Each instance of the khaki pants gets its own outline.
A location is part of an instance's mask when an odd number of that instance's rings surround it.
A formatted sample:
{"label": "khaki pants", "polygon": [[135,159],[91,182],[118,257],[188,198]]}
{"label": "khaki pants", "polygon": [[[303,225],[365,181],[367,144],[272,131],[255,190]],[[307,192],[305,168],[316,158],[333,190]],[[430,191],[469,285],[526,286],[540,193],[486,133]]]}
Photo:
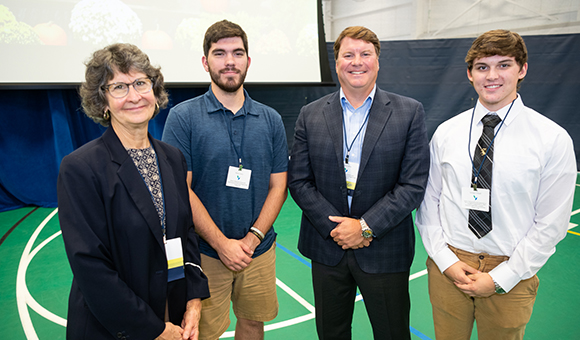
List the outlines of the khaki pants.
{"label": "khaki pants", "polygon": [[[475,298],[463,293],[448,277],[441,273],[439,269],[432,259],[428,257],[427,262],[430,298],[432,305],[435,330],[437,340],[451,340],[470,339],[474,320],[477,322],[478,340],[502,340],[523,339],[525,328],[531,316],[539,283],[537,276],[521,281],[507,294],[494,294],[486,298]],[[476,254],[450,247],[459,259],[472,267],[484,272],[488,272],[509,258],[505,256],[494,256],[484,253]]]}

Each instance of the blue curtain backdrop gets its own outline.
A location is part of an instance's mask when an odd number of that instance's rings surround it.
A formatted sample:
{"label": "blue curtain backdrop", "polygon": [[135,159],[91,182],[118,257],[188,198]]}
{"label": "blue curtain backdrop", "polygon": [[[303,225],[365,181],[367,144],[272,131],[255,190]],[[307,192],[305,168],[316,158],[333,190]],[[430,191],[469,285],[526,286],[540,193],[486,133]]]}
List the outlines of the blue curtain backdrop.
{"label": "blue curtain backdrop", "polygon": [[[46,207],[56,207],[56,181],[60,162],[64,156],[83,144],[99,136],[105,129],[84,116],[76,89],[0,89],[0,211],[31,205]],[[477,95],[467,80],[464,59],[473,39],[443,39],[439,40],[423,40],[382,42],[379,77],[377,83],[380,88],[415,98],[425,105],[427,128],[430,136],[440,123],[462,111],[472,107]],[[565,128],[574,139],[577,161],[580,161],[580,120],[577,116],[577,101],[580,96],[580,68],[577,63],[580,53],[580,34],[566,35],[534,36],[524,37],[529,50],[529,70],[520,92],[525,104],[550,118]],[[338,90],[337,86],[249,86],[245,86],[252,98],[275,108],[283,117],[289,144],[291,147],[295,121],[302,106],[326,94]],[[180,102],[204,93],[208,87],[198,88],[170,88],[170,101],[168,109],[163,110],[150,124],[149,130],[155,138],[160,138],[169,108]],[[331,43],[326,46],[333,78],[337,84]],[[280,67],[300,67],[300,65],[280,65]]]}

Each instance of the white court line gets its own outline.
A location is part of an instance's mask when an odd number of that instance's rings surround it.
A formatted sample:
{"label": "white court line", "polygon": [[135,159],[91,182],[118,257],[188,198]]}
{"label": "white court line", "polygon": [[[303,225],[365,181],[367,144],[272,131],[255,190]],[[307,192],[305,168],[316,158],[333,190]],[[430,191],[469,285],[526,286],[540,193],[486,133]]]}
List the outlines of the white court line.
{"label": "white court line", "polygon": [[[62,234],[60,231],[52,235],[32,250],[32,246],[47,223],[57,213],[58,207],[43,221],[35,231],[29,240],[23,252],[18,269],[17,278],[17,301],[18,309],[22,325],[28,340],[39,340],[37,336],[28,311],[28,306],[42,317],[66,328],[67,321],[42,307],[31,295],[28,290],[26,284],[26,271],[31,261],[38,252],[46,245],[54,239]],[[313,319],[315,316],[315,307],[294,291],[280,280],[276,277],[276,284],[279,287],[309,311],[309,313],[295,318],[266,325],[263,330],[267,331],[287,327]],[[427,274],[426,269],[417,273],[410,275],[409,280],[413,280]],[[220,338],[231,338],[235,336],[235,331],[230,331],[223,334]],[[363,297],[359,294],[354,301],[361,301]]]}
{"label": "white court line", "polygon": [[23,251],[19,264],[17,272],[16,289],[17,305],[20,318],[23,329],[28,340],[39,340],[35,330],[29,312],[28,305],[42,316],[54,322],[59,321],[57,316],[49,312],[38,304],[31,296],[26,285],[26,271],[32,259],[40,249],[56,236],[54,235],[38,246],[32,251],[32,247],[38,236],[51,218],[57,213],[58,209],[56,209],[44,219],[28,241]]}
{"label": "white court line", "polygon": [[[311,312],[308,314],[288,320],[279,322],[273,324],[265,325],[264,330],[265,331],[291,326],[299,323],[314,319],[315,315],[315,307],[308,303],[308,302],[280,280],[276,277],[276,283],[278,287],[279,287],[287,293],[303,306]],[[425,275],[427,274],[426,268],[425,270],[418,272],[414,274],[410,275],[409,280],[410,281]],[[224,333],[219,339],[234,337],[236,331],[230,331]],[[355,298],[355,302],[363,300],[362,294],[360,294]]]}
{"label": "white court line", "polygon": [[[43,307],[29,294],[27,289],[28,295],[26,301],[30,308],[31,308],[41,316],[51,321],[64,327],[67,325],[67,320],[54,314]],[[30,253],[30,262],[39,251],[46,245],[55,238],[61,235],[62,231],[58,231],[40,244]]]}
{"label": "white court line", "polygon": [[[273,324],[267,325],[264,328],[265,331],[276,329],[289,326],[313,319],[314,317],[314,307],[307,302],[300,296],[278,279],[276,279],[277,285],[286,292],[294,298],[301,304],[311,312],[311,313],[303,316]],[[409,281],[416,279],[425,275],[427,275],[427,268],[421,271],[413,274],[409,276]],[[234,331],[230,331],[223,334],[219,339],[226,338],[230,338],[234,337],[235,333]],[[360,294],[356,297],[355,301],[361,301],[363,298],[362,294]],[[571,216],[580,213],[580,209],[572,212]]]}
{"label": "white court line", "polygon": [[[38,340],[38,338],[28,310],[28,306],[42,317],[52,322],[60,325],[66,328],[67,320],[58,316],[47,310],[36,301],[30,294],[26,285],[26,272],[29,265],[36,254],[45,246],[54,239],[62,234],[60,231],[52,235],[33,249],[32,246],[36,241],[40,233],[46,225],[52,219],[59,209],[55,209],[37,228],[27,243],[21,257],[18,269],[16,293],[17,295],[17,304],[22,326],[28,340]],[[283,290],[308,310],[310,313],[302,316],[265,326],[265,331],[286,327],[303,322],[307,321],[314,318],[314,307],[280,280],[276,278],[276,284]],[[223,333],[222,337],[234,337],[234,331]]]}
{"label": "white court line", "polygon": [[[414,279],[418,278],[427,274],[427,269],[425,269],[421,271],[410,275],[409,280],[410,281],[414,280]],[[363,300],[363,298],[362,294],[360,294],[356,297],[355,301],[359,301]]]}
{"label": "white court line", "polygon": [[[569,230],[579,225],[574,223],[569,223],[569,225],[568,230]],[[571,216],[573,216],[579,213],[580,213],[580,209],[578,209],[576,210],[571,212]],[[575,184],[578,186],[580,186],[580,184]]]}
{"label": "white court line", "polygon": [[[276,285],[286,292],[288,294],[308,310],[310,313],[305,315],[288,320],[266,325],[265,324],[264,331],[267,331],[290,326],[313,319],[314,319],[315,315],[315,308],[302,297],[285,284],[280,280],[276,277]],[[236,331],[230,331],[225,333],[219,338],[229,338],[234,337]]]}
{"label": "white court line", "polygon": [[[574,223],[569,223],[568,231],[569,230],[570,230],[575,227],[579,225]],[[579,213],[580,213],[580,209],[576,210],[571,212],[571,216],[573,216]]]}
{"label": "white court line", "polygon": [[303,298],[295,292],[289,287],[276,277],[276,282],[277,286],[284,290],[287,293],[303,306],[312,313],[314,313],[315,309],[311,304],[310,304]]}
{"label": "white court line", "polygon": [[428,273],[426,268],[423,270],[414,274],[410,275],[409,281],[411,281],[422,276],[426,275]]}

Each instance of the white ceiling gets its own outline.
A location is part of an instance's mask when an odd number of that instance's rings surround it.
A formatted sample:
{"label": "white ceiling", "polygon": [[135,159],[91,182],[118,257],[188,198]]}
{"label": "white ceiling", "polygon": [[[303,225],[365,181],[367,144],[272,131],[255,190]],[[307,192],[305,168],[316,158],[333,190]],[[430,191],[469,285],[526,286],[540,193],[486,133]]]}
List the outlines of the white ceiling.
{"label": "white ceiling", "polygon": [[475,37],[488,30],[501,28],[515,31],[523,35],[530,35],[580,33],[580,0],[323,0],[323,10],[326,40],[334,41],[341,31],[348,26],[361,25],[370,28],[378,35],[380,40],[400,40]]}

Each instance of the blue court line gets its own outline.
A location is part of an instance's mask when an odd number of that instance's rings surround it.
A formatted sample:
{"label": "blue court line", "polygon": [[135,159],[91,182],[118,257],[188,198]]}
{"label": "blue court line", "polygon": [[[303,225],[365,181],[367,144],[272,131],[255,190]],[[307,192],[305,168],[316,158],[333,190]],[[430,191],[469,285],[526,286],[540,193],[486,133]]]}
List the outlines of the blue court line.
{"label": "blue court line", "polygon": [[311,264],[310,262],[305,260],[301,257],[293,253],[293,252],[279,244],[280,243],[276,242],[276,246],[287,253],[291,256],[304,264],[310,268],[311,268]]}
{"label": "blue court line", "polygon": [[425,340],[432,340],[432,339],[425,335],[420,332],[414,328],[410,326],[409,328],[410,328],[411,333],[419,337],[420,339]]}
{"label": "blue court line", "polygon": [[[280,244],[280,243],[276,242],[276,246],[294,258],[311,268],[311,263],[305,260],[301,257],[291,251]],[[433,340],[416,329],[410,326],[410,330],[412,334],[416,335],[418,337],[422,340]]]}

